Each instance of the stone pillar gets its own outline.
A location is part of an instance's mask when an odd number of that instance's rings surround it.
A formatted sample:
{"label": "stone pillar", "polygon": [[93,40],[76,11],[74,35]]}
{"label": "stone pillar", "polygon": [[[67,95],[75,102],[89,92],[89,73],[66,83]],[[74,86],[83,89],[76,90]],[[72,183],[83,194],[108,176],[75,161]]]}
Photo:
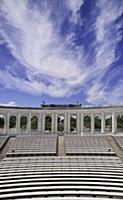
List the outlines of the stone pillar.
{"label": "stone pillar", "polygon": [[112,114],[112,133],[115,133],[117,128],[116,123],[116,115],[114,111]]}
{"label": "stone pillar", "polygon": [[65,113],[64,116],[64,132],[66,135],[67,131],[67,113]]}
{"label": "stone pillar", "polygon": [[42,117],[40,112],[38,120],[38,132],[41,133],[41,129],[42,125],[41,123],[41,119]]}
{"label": "stone pillar", "polygon": [[102,117],[101,122],[101,133],[104,133],[105,131],[105,117],[103,111],[101,117]]}
{"label": "stone pillar", "polygon": [[80,134],[80,113],[77,113],[77,134]]}
{"label": "stone pillar", "polygon": [[68,124],[67,129],[67,133],[70,133],[70,113],[68,113],[67,116],[67,126]]}
{"label": "stone pillar", "polygon": [[94,133],[94,115],[95,114],[91,113],[91,133]]}
{"label": "stone pillar", "polygon": [[6,131],[8,135],[9,133],[9,123],[10,113],[7,113],[6,124]]}
{"label": "stone pillar", "polygon": [[21,113],[18,113],[17,118],[17,135],[20,131],[20,125]]}
{"label": "stone pillar", "polygon": [[31,131],[31,113],[29,113],[28,117],[27,130],[29,134]]}
{"label": "stone pillar", "polygon": [[55,113],[52,113],[52,117],[51,115],[52,118],[51,131],[53,134],[55,131]]}
{"label": "stone pillar", "polygon": [[81,136],[83,134],[84,130],[84,123],[83,119],[84,121],[83,113],[80,113],[80,130]]}
{"label": "stone pillar", "polygon": [[54,128],[55,134],[58,130],[57,126],[58,128],[58,121],[57,117],[58,119],[58,114],[56,113],[54,113]]}
{"label": "stone pillar", "polygon": [[42,118],[41,123],[42,121],[41,125],[42,123],[42,134],[46,133],[45,132],[45,113],[42,113]]}
{"label": "stone pillar", "polygon": [[3,112],[4,120],[4,127],[3,131],[2,130],[0,133],[1,135],[2,133],[3,132],[5,134],[7,134],[7,119],[8,115],[4,113]]}

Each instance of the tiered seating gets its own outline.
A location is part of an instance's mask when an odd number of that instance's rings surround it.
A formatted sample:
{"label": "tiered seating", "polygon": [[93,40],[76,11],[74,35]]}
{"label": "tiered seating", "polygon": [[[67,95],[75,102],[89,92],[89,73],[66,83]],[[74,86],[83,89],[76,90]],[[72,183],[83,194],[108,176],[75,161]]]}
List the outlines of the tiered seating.
{"label": "tiered seating", "polygon": [[123,150],[123,136],[115,136],[115,139],[121,149]]}
{"label": "tiered seating", "polygon": [[21,135],[16,137],[14,145],[10,148],[7,154],[7,156],[27,156],[32,155],[30,156],[41,155],[56,155],[56,148],[57,140],[57,136],[53,135],[49,135],[43,136],[36,134],[38,135]]}
{"label": "tiered seating", "polygon": [[[0,200],[6,200],[4,199],[13,200],[11,199],[17,200],[28,199],[36,200],[40,199],[57,200],[101,200],[116,199],[114,200],[123,199],[123,164],[112,149],[108,140],[111,142],[109,137],[102,135],[96,136],[98,135],[81,136],[65,135],[65,141],[64,139],[57,143],[57,135],[38,135],[20,135],[15,138],[15,142],[10,148],[6,158],[3,159],[0,163]],[[56,156],[57,146],[62,145],[64,146],[64,141],[65,143],[66,156]]]}
{"label": "tiered seating", "polygon": [[8,140],[8,136],[0,136],[0,152],[7,141]]}
{"label": "tiered seating", "polygon": [[32,198],[33,200],[46,198],[51,200],[52,199],[76,199],[101,200],[105,200],[110,198],[117,199],[123,199],[123,165],[117,156],[84,156],[74,157],[76,156],[68,157],[53,157],[49,156],[45,157],[37,157],[13,157],[5,158],[0,164],[0,199],[4,200],[5,199],[26,199]]}
{"label": "tiered seating", "polygon": [[115,154],[115,153],[112,148],[108,141],[107,137],[106,136],[98,135],[90,135],[82,136],[66,135],[65,138],[65,144],[66,154],[69,155],[82,155],[86,154],[87,155],[94,154],[110,155]]}

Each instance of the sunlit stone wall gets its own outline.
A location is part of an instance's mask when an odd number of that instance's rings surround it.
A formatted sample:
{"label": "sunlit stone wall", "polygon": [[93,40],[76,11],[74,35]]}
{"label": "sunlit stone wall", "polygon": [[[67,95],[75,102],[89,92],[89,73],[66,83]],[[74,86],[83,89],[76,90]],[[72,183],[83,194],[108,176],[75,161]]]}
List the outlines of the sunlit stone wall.
{"label": "sunlit stone wall", "polygon": [[111,133],[123,132],[123,106],[105,107],[68,107],[64,106],[60,107],[40,107],[36,108],[22,107],[8,107],[0,106],[0,134],[8,134],[31,133],[38,133],[42,134],[62,132],[66,134],[71,133],[71,134],[102,133]]}

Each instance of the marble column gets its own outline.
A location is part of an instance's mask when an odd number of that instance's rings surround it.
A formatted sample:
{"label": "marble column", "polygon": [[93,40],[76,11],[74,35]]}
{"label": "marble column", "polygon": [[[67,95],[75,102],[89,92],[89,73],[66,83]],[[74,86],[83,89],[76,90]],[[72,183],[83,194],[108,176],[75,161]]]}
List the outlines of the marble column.
{"label": "marble column", "polygon": [[3,112],[4,120],[4,126],[3,130],[1,130],[0,134],[4,133],[5,135],[7,132],[7,114],[4,114]]}
{"label": "marble column", "polygon": [[58,114],[56,112],[54,115],[54,123],[55,121],[54,126],[54,128],[55,134],[58,130]]}
{"label": "marble column", "polygon": [[42,128],[41,131],[42,129],[42,134],[46,133],[45,132],[45,113],[42,113],[42,118],[41,123],[42,121],[41,125],[42,123]]}
{"label": "marble column", "polygon": [[101,133],[104,133],[105,131],[105,117],[103,112],[102,111],[101,118],[102,116],[101,123]]}
{"label": "marble column", "polygon": [[83,134],[84,130],[84,120],[83,122],[84,118],[83,113],[80,113],[80,130],[81,136]]}
{"label": "marble column", "polygon": [[10,113],[7,113],[6,124],[6,131],[8,135],[9,132],[9,125]]}
{"label": "marble column", "polygon": [[94,115],[95,114],[91,113],[91,133],[94,133]]}
{"label": "marble column", "polygon": [[67,131],[67,113],[65,113],[64,116],[64,132],[66,135]]}
{"label": "marble column", "polygon": [[77,113],[77,134],[80,134],[80,113]]}
{"label": "marble column", "polygon": [[41,127],[42,129],[41,119],[42,117],[40,112],[38,120],[38,131],[41,135]]}
{"label": "marble column", "polygon": [[51,119],[52,118],[51,128],[51,132],[54,133],[55,131],[55,113],[52,113]]}
{"label": "marble column", "polygon": [[20,125],[21,113],[18,113],[17,116],[17,135],[20,131]]}
{"label": "marble column", "polygon": [[116,123],[116,115],[114,111],[112,114],[112,133],[115,133],[117,128]]}
{"label": "marble column", "polygon": [[70,131],[70,113],[68,113],[67,116],[67,126],[68,124],[67,128],[67,132],[69,135]]}
{"label": "marble column", "polygon": [[28,120],[27,127],[28,127],[27,130],[29,134],[31,131],[31,113],[29,113],[28,116]]}

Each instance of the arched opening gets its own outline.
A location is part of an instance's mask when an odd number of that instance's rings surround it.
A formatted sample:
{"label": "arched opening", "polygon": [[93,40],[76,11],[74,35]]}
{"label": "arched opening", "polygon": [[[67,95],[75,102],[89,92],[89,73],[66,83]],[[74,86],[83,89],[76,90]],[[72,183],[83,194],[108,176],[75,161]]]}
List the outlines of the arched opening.
{"label": "arched opening", "polygon": [[37,130],[38,126],[38,117],[37,116],[33,116],[31,119],[31,130]]}
{"label": "arched opening", "polygon": [[27,117],[25,116],[21,116],[20,121],[20,129],[22,130],[26,130],[27,128]]}
{"label": "arched opening", "polygon": [[117,130],[119,131],[123,131],[123,114],[119,114],[117,117]]}
{"label": "arched opening", "polygon": [[112,115],[110,114],[108,115],[106,115],[105,120],[105,130],[108,131],[112,131]]}
{"label": "arched opening", "polygon": [[51,116],[46,116],[45,119],[45,131],[47,132],[51,132],[52,126],[52,120]]}
{"label": "arched opening", "polygon": [[65,131],[64,130],[64,115],[60,115],[58,116],[57,125],[57,130],[61,132]]}
{"label": "arched opening", "polygon": [[96,132],[101,132],[101,117],[102,116],[99,115],[95,116],[94,121],[94,128]]}
{"label": "arched opening", "polygon": [[0,114],[0,129],[4,129],[5,127],[5,119],[4,115]]}
{"label": "arched opening", "polygon": [[76,133],[77,131],[77,116],[74,114],[72,114],[70,118],[70,132],[72,133]]}
{"label": "arched opening", "polygon": [[9,128],[11,129],[15,129],[16,127],[16,116],[12,115],[11,115],[9,119]]}
{"label": "arched opening", "polygon": [[84,119],[84,132],[90,132],[91,130],[91,117],[89,116],[85,116]]}

